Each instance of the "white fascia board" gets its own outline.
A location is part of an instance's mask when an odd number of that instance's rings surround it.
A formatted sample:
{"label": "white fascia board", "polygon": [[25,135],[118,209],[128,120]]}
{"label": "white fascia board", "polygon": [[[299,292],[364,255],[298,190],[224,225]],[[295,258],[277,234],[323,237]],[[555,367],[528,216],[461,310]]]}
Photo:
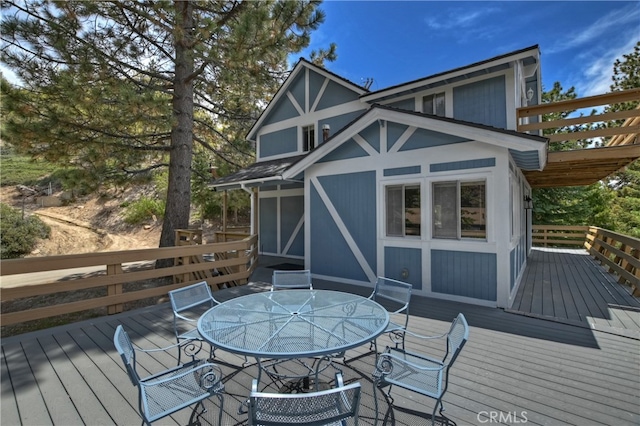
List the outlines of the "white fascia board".
{"label": "white fascia board", "polygon": [[526,51],[506,57],[500,58],[490,62],[484,62],[472,67],[465,67],[449,72],[440,73],[431,78],[427,76],[423,79],[419,79],[411,83],[404,85],[400,84],[392,87],[386,90],[378,91],[361,97],[362,102],[375,103],[376,99],[389,96],[401,92],[410,91],[432,83],[457,77],[461,75],[472,73],[487,68],[506,63],[516,62],[530,56],[535,52],[534,56],[537,58],[537,62],[539,62],[539,49],[531,49]]}
{"label": "white fascia board", "polygon": [[294,177],[301,173],[308,167],[332,151],[377,120],[388,121],[430,130],[488,144],[494,146],[522,151],[538,151],[540,162],[543,167],[546,162],[547,143],[543,141],[538,141],[527,138],[472,126],[403,112],[374,107],[343,132],[338,134],[332,139],[321,145],[291,168],[284,171],[282,175],[283,179]]}

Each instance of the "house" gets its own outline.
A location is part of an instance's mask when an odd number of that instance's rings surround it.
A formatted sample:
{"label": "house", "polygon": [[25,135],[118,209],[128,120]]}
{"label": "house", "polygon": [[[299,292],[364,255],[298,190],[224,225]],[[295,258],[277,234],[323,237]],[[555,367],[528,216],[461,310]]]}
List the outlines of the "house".
{"label": "house", "polygon": [[547,138],[515,131],[517,108],[541,102],[540,53],[537,45],[486,60],[381,90],[370,91],[302,58],[246,136],[256,144],[257,162],[237,173],[214,180],[211,186],[218,190],[243,189],[255,194],[252,208],[257,210],[255,229],[258,233],[260,254],[304,259],[305,266],[317,278],[371,287],[379,275],[411,282],[416,293],[432,297],[506,308],[518,289],[530,247],[531,219],[526,202],[532,191],[522,171],[543,170],[547,157]]}

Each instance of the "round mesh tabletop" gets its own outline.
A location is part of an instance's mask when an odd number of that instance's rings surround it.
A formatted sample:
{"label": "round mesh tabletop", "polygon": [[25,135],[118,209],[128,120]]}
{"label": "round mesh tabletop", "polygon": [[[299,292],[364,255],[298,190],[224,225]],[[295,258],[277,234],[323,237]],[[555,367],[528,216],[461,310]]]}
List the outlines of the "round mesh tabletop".
{"label": "round mesh tabletop", "polygon": [[247,295],[224,302],[212,308],[202,315],[198,322],[198,329],[203,338],[218,348],[243,355],[261,358],[289,358],[327,355],[341,352],[370,342],[384,331],[389,321],[389,316],[385,308],[368,298],[349,293],[325,290],[282,290]]}

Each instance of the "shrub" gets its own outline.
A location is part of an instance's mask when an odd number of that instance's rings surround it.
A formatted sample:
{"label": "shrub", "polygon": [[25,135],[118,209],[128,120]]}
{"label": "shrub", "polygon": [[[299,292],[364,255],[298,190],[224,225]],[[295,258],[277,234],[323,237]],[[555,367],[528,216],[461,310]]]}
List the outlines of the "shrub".
{"label": "shrub", "polygon": [[36,216],[30,216],[23,219],[21,212],[4,204],[0,204],[0,259],[6,259],[19,258],[31,252],[35,247],[38,239],[48,238],[50,234],[50,228]]}
{"label": "shrub", "polygon": [[125,215],[124,219],[126,223],[136,225],[148,222],[153,219],[154,215],[157,218],[162,218],[165,210],[165,201],[147,197],[141,197],[139,200],[132,202],[125,207]]}

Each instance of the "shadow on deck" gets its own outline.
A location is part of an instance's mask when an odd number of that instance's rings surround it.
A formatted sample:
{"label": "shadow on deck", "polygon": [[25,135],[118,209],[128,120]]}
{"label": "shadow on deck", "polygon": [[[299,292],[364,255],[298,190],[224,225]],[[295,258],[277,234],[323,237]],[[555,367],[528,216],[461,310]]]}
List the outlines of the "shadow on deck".
{"label": "shadow on deck", "polygon": [[[460,312],[464,313],[470,325],[470,339],[453,367],[450,387],[444,399],[448,424],[487,424],[491,415],[507,424],[524,423],[535,425],[576,424],[640,425],[640,377],[637,373],[640,362],[640,342],[632,337],[588,328],[578,321],[551,321],[533,314],[517,315],[502,310],[415,296],[411,303],[410,329],[425,334],[435,334],[445,332],[451,320]],[[114,330],[118,324],[123,324],[136,344],[145,348],[163,347],[174,343],[170,305],[164,304],[2,339],[1,424],[119,424],[139,424],[136,389],[131,384],[112,342]],[[225,372],[225,387],[223,425],[245,425],[247,418],[237,410],[249,394],[251,380],[258,374],[253,363],[243,366],[244,358],[218,350],[215,357]],[[380,406],[378,424],[410,426],[429,424],[433,400],[394,389],[394,404],[380,394],[375,394]],[[348,380],[357,380],[363,385],[363,393],[360,424],[374,424],[375,416],[373,388],[371,382],[374,358],[366,346],[347,352],[347,358],[355,360],[342,368]],[[251,292],[265,290],[274,267],[282,259],[261,259],[252,284],[218,291],[215,297],[226,300]],[[315,280],[313,287],[346,291],[366,295],[370,292],[369,288]],[[157,357],[142,361],[146,374],[174,365],[176,357]],[[189,424],[193,411],[186,409],[157,424]],[[204,424],[216,422],[217,409],[212,400],[199,420]],[[432,353],[433,349],[409,338],[406,345],[414,350]],[[379,340],[380,349],[387,343],[384,337]]]}

